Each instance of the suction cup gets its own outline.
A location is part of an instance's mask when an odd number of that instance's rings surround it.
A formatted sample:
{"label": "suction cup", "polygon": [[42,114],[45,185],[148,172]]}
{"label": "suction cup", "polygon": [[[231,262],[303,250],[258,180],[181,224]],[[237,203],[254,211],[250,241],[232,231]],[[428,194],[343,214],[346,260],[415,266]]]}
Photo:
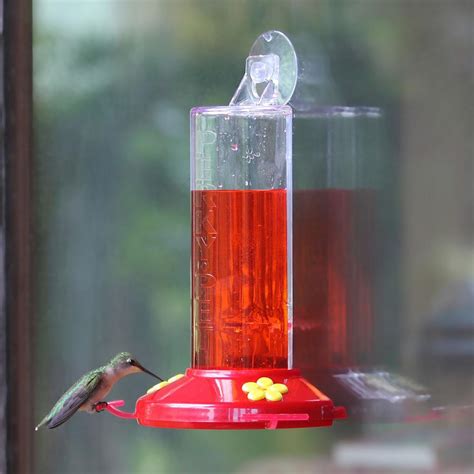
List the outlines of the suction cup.
{"label": "suction cup", "polygon": [[246,60],[246,72],[229,105],[286,105],[292,97],[296,86],[298,75],[297,57],[293,45],[286,35],[278,31],[269,31],[260,35],[254,43]]}
{"label": "suction cup", "polygon": [[297,83],[298,73],[298,66],[296,52],[291,42],[287,36],[281,32],[273,30],[261,34],[256,40],[250,50],[249,56],[275,55],[279,57],[279,96],[275,105],[283,105],[289,102],[294,92]]}

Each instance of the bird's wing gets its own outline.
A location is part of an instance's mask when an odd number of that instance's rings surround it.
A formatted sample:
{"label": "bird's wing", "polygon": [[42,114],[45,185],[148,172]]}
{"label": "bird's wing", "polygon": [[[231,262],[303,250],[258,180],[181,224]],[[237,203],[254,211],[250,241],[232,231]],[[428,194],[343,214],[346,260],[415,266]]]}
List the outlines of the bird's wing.
{"label": "bird's wing", "polygon": [[46,424],[50,429],[58,427],[69,419],[81,406],[88,398],[99,383],[101,379],[102,371],[99,369],[85,375],[77,382],[59,399],[45,419]]}

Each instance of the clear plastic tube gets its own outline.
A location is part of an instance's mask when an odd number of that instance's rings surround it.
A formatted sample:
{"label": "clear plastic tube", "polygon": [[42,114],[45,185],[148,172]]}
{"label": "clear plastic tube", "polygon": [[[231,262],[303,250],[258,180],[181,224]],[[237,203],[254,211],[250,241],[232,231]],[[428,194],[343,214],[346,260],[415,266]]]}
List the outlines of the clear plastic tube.
{"label": "clear plastic tube", "polygon": [[227,107],[195,108],[191,112],[192,261],[191,265],[192,293],[192,356],[194,368],[234,369],[243,368],[288,368],[292,362],[292,253],[291,230],[292,209],[291,164],[292,110],[287,106],[231,106]]}

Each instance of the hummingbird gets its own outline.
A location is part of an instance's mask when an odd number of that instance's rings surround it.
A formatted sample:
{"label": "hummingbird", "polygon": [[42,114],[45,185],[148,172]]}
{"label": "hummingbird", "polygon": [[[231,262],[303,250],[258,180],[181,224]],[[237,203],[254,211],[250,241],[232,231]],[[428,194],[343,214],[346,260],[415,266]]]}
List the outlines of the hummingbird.
{"label": "hummingbird", "polygon": [[85,411],[89,413],[94,413],[100,411],[99,407],[116,382],[122,378],[133,373],[144,372],[162,381],[162,379],[144,367],[128,352],[123,352],[118,354],[106,365],[91,371],[82,376],[75,384],[70,387],[56,403],[51,410],[38,425],[35,429],[36,431],[45,424],[50,429],[56,428],[64,423],[78,411]]}

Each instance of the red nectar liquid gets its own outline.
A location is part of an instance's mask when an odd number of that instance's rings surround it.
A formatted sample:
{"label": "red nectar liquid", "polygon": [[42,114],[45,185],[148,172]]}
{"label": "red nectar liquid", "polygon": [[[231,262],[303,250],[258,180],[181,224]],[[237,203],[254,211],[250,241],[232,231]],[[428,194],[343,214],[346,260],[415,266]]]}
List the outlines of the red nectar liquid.
{"label": "red nectar liquid", "polygon": [[285,190],[207,190],[192,192],[192,308],[193,342],[192,347],[193,367],[209,369],[269,368],[286,368],[288,364],[288,289],[287,254],[287,196]]}

